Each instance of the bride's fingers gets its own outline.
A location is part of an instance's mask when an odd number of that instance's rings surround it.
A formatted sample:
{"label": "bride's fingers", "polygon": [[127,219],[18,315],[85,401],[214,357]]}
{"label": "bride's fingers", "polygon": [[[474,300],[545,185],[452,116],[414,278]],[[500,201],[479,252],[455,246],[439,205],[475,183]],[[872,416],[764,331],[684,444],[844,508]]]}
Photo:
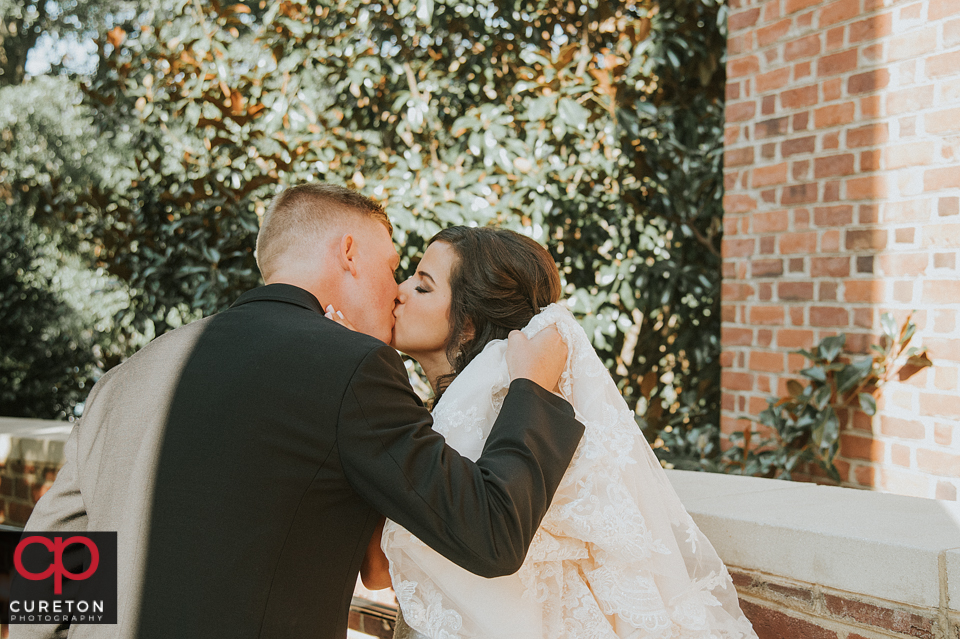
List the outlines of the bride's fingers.
{"label": "bride's fingers", "polygon": [[326,308],[325,317],[351,330],[356,331],[355,327],[346,319],[342,312],[336,311],[332,305],[328,305]]}

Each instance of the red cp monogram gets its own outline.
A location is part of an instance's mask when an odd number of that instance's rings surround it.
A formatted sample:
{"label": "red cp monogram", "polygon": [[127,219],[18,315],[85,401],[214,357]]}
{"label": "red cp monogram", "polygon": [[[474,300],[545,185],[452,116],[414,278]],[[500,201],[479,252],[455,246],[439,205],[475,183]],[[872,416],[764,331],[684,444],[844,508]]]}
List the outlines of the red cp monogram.
{"label": "red cp monogram", "polygon": [[[15,551],[14,558],[15,567],[20,575],[29,580],[44,580],[54,575],[54,594],[62,594],[62,580],[64,576],[77,580],[85,580],[94,574],[99,564],[99,551],[95,543],[90,538],[79,536],[70,537],[64,541],[62,537],[55,537],[53,541],[41,536],[32,536],[21,540]],[[40,543],[55,555],[52,565],[42,573],[32,573],[26,570],[22,563],[22,555],[24,548],[33,543]],[[63,549],[73,544],[80,544],[86,546],[91,554],[91,563],[88,569],[78,574],[71,573],[63,566]]]}

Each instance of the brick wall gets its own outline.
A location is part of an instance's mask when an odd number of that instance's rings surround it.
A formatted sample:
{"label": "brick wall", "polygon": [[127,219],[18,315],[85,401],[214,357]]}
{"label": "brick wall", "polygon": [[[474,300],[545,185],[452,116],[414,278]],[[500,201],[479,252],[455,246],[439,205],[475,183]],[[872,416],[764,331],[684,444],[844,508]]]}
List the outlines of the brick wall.
{"label": "brick wall", "polygon": [[51,421],[0,417],[0,523],[20,527],[25,524],[38,500],[52,485],[57,473],[64,463],[63,448],[71,428],[70,424]]}
{"label": "brick wall", "polygon": [[741,571],[734,569],[731,573],[738,591],[743,612],[752,622],[759,639],[844,639],[891,638],[954,639],[960,636],[960,620],[953,611],[943,607],[935,609],[904,605],[755,572]]}
{"label": "brick wall", "polygon": [[920,344],[927,345],[935,365],[905,382],[887,385],[876,418],[857,413],[845,422],[838,465],[845,484],[919,496],[956,500],[960,483],[960,394],[958,388],[960,284],[957,250],[960,245],[960,0],[885,1],[881,0],[730,0],[728,63],[723,270],[723,432],[743,429],[737,417],[762,411],[769,395],[785,393],[785,383],[803,364],[803,358],[789,351],[810,346],[826,336],[845,331],[851,350],[862,352],[878,338],[880,314],[892,310],[900,321],[914,308]]}

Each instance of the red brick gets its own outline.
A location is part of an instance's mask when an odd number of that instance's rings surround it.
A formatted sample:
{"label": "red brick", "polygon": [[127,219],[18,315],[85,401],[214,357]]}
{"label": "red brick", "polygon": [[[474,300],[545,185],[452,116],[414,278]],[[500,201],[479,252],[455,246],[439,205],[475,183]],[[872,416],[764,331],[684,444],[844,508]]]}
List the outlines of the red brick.
{"label": "red brick", "polygon": [[808,301],[813,299],[813,282],[779,282],[777,289],[779,299],[785,301]]}
{"label": "red brick", "polygon": [[925,436],[925,429],[923,424],[917,421],[900,419],[883,415],[881,418],[881,432],[885,435],[908,439],[923,439]]}
{"label": "red brick", "polygon": [[846,280],[844,287],[844,301],[849,302],[872,302],[884,299],[885,285],[885,280]]}
{"label": "red brick", "polygon": [[885,275],[902,276],[913,276],[922,274],[926,269],[929,262],[929,253],[920,253],[918,254],[884,254],[879,256],[880,264],[882,271]]}
{"label": "red brick", "polygon": [[821,145],[823,150],[833,150],[839,148],[839,140],[840,132],[836,130],[835,132],[827,133],[822,136]]}
{"label": "red brick", "polygon": [[753,344],[753,330],[744,328],[736,328],[724,326],[721,333],[721,343],[725,346],[749,346]]}
{"label": "red brick", "polygon": [[776,165],[756,168],[752,170],[751,186],[754,188],[777,184],[784,184],[787,180],[787,163],[782,163]]}
{"label": "red brick", "polygon": [[791,166],[791,176],[794,181],[804,181],[810,179],[810,170],[811,164],[810,160],[802,160],[798,161],[794,161]]}
{"label": "red brick", "polygon": [[949,424],[935,424],[935,431],[934,438],[936,442],[941,445],[947,446],[951,445],[952,439],[952,434],[953,426]]}
{"label": "red brick", "polygon": [[857,230],[847,230],[846,233],[845,245],[847,250],[857,251],[872,250],[881,250],[885,248],[887,244],[887,233],[885,229],[861,229]]}
{"label": "red brick", "polygon": [[874,204],[863,204],[858,207],[858,220],[860,224],[874,224],[879,222],[879,206]]}
{"label": "red brick", "polygon": [[955,75],[960,73],[960,52],[952,52],[930,57],[926,59],[924,64],[925,68],[926,77],[931,78],[936,78],[948,75]]}
{"label": "red brick", "polygon": [[792,61],[801,58],[805,58],[814,56],[821,52],[821,44],[819,34],[814,34],[791,41],[785,44],[783,48],[783,56],[785,61]]}
{"label": "red brick", "polygon": [[757,93],[763,93],[779,89],[790,83],[791,72],[789,67],[785,67],[770,72],[759,74],[754,78]]}
{"label": "red brick", "polygon": [[955,304],[960,302],[960,281],[954,280],[928,280],[923,282],[923,302],[931,304]]}
{"label": "red brick", "polygon": [[806,619],[787,615],[779,610],[767,607],[745,600],[741,600],[740,605],[744,614],[751,622],[757,635],[763,639],[797,638],[810,639],[837,639],[836,632],[819,626]]}
{"label": "red brick", "polygon": [[818,185],[813,183],[784,187],[781,203],[785,205],[811,203],[816,202],[818,198]]}
{"label": "red brick", "polygon": [[832,252],[838,252],[840,248],[840,230],[829,230],[822,233],[821,240],[821,252],[825,253]]}
{"label": "red brick", "polygon": [[960,13],[960,0],[931,0],[928,12],[928,20],[938,20],[942,18]]}
{"label": "red brick", "polygon": [[796,349],[803,348],[809,348],[813,345],[814,339],[814,333],[810,330],[784,329],[777,330],[777,344],[779,347]]}
{"label": "red brick", "polygon": [[846,133],[846,144],[848,148],[855,148],[867,146],[872,146],[884,144],[887,140],[889,135],[888,123],[875,123],[848,130]]}
{"label": "red brick", "polygon": [[811,85],[785,91],[780,96],[781,104],[784,109],[795,109],[814,105],[818,102],[819,98],[817,85]]}
{"label": "red brick", "polygon": [[819,12],[819,27],[822,29],[831,25],[854,18],[860,14],[860,0],[838,0],[823,7]]}
{"label": "red brick", "polygon": [[822,88],[823,102],[829,102],[839,99],[842,95],[843,80],[840,78],[833,78],[822,83]]}
{"label": "red brick", "polygon": [[929,27],[924,29],[911,31],[903,35],[891,38],[888,43],[888,61],[894,61],[903,60],[922,56],[935,50],[937,45],[937,27]]}
{"label": "red brick", "polygon": [[868,150],[860,153],[860,172],[869,172],[879,170],[881,165],[882,152],[879,150]]}
{"label": "red brick", "polygon": [[845,26],[840,26],[828,30],[826,34],[826,51],[831,52],[843,47],[844,44]]}
{"label": "red brick", "polygon": [[754,129],[756,139],[783,135],[787,133],[789,129],[789,117],[782,117],[763,121],[757,123]]}
{"label": "red brick", "polygon": [[756,209],[758,203],[754,199],[746,195],[740,194],[726,194],[723,199],[725,213],[745,213]]}
{"label": "red brick", "polygon": [[888,202],[884,203],[884,213],[883,218],[885,223],[901,223],[924,222],[930,220],[931,214],[931,202],[928,198],[901,202]]}
{"label": "red brick", "polygon": [[869,17],[863,20],[851,24],[848,29],[848,36],[851,44],[863,41],[877,39],[889,35],[892,30],[892,15],[889,13]]}
{"label": "red brick", "polygon": [[881,95],[871,95],[861,98],[859,101],[861,114],[864,119],[879,117],[881,114],[881,105],[882,107]]}
{"label": "red brick", "polygon": [[[955,132],[960,131],[960,108],[954,108],[924,115],[924,127],[927,133],[938,134],[948,132]],[[960,66],[957,70],[960,71]]]}
{"label": "red brick", "polygon": [[762,115],[768,115],[773,114],[776,110],[776,105],[777,97],[774,95],[769,95],[762,98],[762,104],[761,111]]}
{"label": "red brick", "polygon": [[800,11],[806,8],[820,4],[823,0],[787,0],[784,14],[787,15]]}
{"label": "red brick", "polygon": [[[840,454],[844,457],[851,459],[857,459],[869,461],[883,461],[884,455],[884,443],[871,438],[843,433],[840,439]],[[832,595],[826,595],[829,599]]]}
{"label": "red brick", "polygon": [[724,238],[722,241],[722,254],[724,258],[741,257],[749,256],[754,254],[756,250],[756,244],[754,239],[742,239]]}
{"label": "red brick", "polygon": [[753,233],[766,233],[783,231],[787,229],[789,224],[789,214],[782,209],[777,211],[763,212],[754,213],[751,217],[751,229]]}
{"label": "red brick", "polygon": [[850,257],[813,257],[811,261],[811,277],[845,277],[849,275],[850,271]]}
{"label": "red brick", "polygon": [[856,49],[851,49],[846,51],[821,57],[817,61],[817,75],[820,77],[834,75],[851,72],[857,68],[858,62],[858,53]]}
{"label": "red brick", "polygon": [[759,71],[759,59],[755,55],[743,57],[734,58],[727,62],[727,79],[733,79],[744,76],[751,76],[755,74]]}
{"label": "red brick", "polygon": [[771,25],[758,29],[756,32],[757,41],[760,47],[765,47],[778,41],[789,32],[792,20],[786,19]]}
{"label": "red brick", "polygon": [[815,168],[814,172],[815,178],[821,178],[842,175],[849,175],[855,173],[854,164],[855,158],[853,154],[844,154],[835,156],[816,158],[814,163]]}
{"label": "red brick", "polygon": [[887,148],[884,153],[885,161],[885,165],[887,169],[896,169],[914,166],[924,166],[932,163],[933,153],[933,146],[929,141],[925,141],[892,146]]}
{"label": "red brick", "polygon": [[930,169],[924,171],[924,191],[931,191],[952,188],[960,188],[960,166]]}
{"label": "red brick", "polygon": [[855,120],[855,105],[852,101],[840,104],[832,105],[819,108],[814,111],[814,122],[817,129],[847,124]]}
{"label": "red brick", "polygon": [[823,327],[830,326],[844,327],[849,325],[849,313],[845,308],[837,307],[810,307],[810,325]]}
{"label": "red brick", "polygon": [[784,308],[781,306],[759,306],[755,305],[750,308],[749,318],[751,324],[772,325],[778,325],[783,324],[784,316]]}
{"label": "red brick", "polygon": [[725,151],[724,158],[724,164],[728,167],[734,167],[752,164],[754,161],[754,147],[745,147],[738,149],[729,149]]}
{"label": "red brick", "polygon": [[920,398],[920,414],[926,416],[945,416],[953,418],[960,416],[960,398],[954,394],[946,394],[946,395],[927,393],[921,393]]}
{"label": "red brick", "polygon": [[730,104],[726,105],[725,115],[727,122],[733,122],[749,120],[755,116],[756,112],[756,102],[752,101]]}
{"label": "red brick", "polygon": [[750,299],[755,293],[755,289],[750,284],[741,283],[723,282],[722,287],[722,297],[724,301],[742,301]]}
{"label": "red brick", "polygon": [[818,207],[814,210],[814,222],[818,227],[827,226],[845,226],[851,224],[853,219],[853,207],[848,205],[838,205],[840,206]]}
{"label": "red brick", "polygon": [[780,253],[785,255],[794,254],[809,254],[816,251],[817,235],[814,231],[809,233],[792,233],[781,236],[779,244]]}
{"label": "red brick", "polygon": [[784,157],[796,154],[805,153],[811,153],[815,151],[816,136],[806,136],[806,137],[790,139],[783,142],[781,146],[781,152]]}
{"label": "red brick", "polygon": [[890,77],[889,71],[885,68],[870,71],[851,76],[848,80],[847,89],[849,94],[855,94],[873,92],[886,87],[889,83]]}
{"label": "red brick", "polygon": [[917,460],[920,470],[936,475],[954,477],[960,477],[960,454],[924,449],[920,448],[917,452]]}
{"label": "red brick", "polygon": [[951,48],[960,44],[960,19],[956,19],[944,24],[943,29],[944,44],[946,45],[946,48]]}
{"label": "red brick", "polygon": [[934,85],[927,85],[889,93],[887,94],[886,103],[888,115],[895,115],[903,113],[913,113],[924,110],[934,103]]}
{"label": "red brick", "polygon": [[751,261],[751,277],[778,276],[783,273],[783,261],[778,259],[768,259],[766,260],[755,260]]}
{"label": "red brick", "polygon": [[744,11],[731,12],[728,18],[728,30],[732,32],[746,28],[755,25],[760,15],[760,8],[754,8]]}
{"label": "red brick", "polygon": [[887,186],[885,178],[881,176],[869,176],[860,178],[850,178],[845,181],[846,193],[847,200],[878,199],[882,199],[886,197],[887,193]]}
{"label": "red brick", "polygon": [[803,112],[792,115],[792,124],[794,132],[798,132],[808,130],[810,116],[809,112]]}
{"label": "red brick", "polygon": [[754,371],[771,372],[779,373],[784,371],[784,354],[776,352],[752,351],[750,354],[750,364],[749,368]]}

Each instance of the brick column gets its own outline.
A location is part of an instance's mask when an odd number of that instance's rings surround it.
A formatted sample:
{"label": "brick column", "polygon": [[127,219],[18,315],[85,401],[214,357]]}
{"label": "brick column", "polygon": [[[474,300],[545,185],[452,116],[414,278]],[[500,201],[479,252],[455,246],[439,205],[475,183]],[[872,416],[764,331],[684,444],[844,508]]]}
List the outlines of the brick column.
{"label": "brick column", "polygon": [[785,394],[785,384],[805,362],[790,352],[842,331],[848,334],[848,349],[861,353],[878,338],[881,313],[892,310],[900,321],[913,309],[919,329],[917,343],[927,345],[935,365],[905,382],[887,385],[876,418],[858,413],[843,426],[839,467],[845,484],[919,496],[956,500],[960,483],[960,395],[958,389],[960,282],[956,253],[960,243],[960,0],[885,1],[881,0],[730,0],[728,63],[723,270],[723,432],[743,429],[738,417],[762,411],[770,394]]}

